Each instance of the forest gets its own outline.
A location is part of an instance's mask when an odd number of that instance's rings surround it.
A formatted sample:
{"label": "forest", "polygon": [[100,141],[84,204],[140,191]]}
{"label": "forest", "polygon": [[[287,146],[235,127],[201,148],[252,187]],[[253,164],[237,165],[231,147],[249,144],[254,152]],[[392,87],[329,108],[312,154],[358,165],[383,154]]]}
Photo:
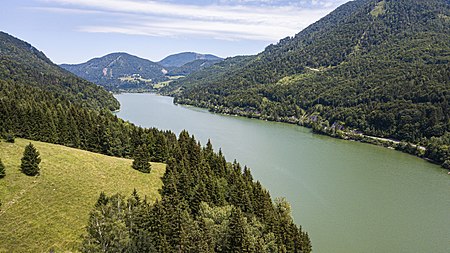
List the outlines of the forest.
{"label": "forest", "polygon": [[283,198],[273,202],[268,192],[254,179],[247,167],[242,168],[237,162],[231,163],[226,161],[220,150],[216,153],[209,142],[204,147],[184,130],[178,137],[173,132],[139,127],[118,118],[109,110],[118,109],[118,102],[107,92],[93,84],[75,77],[50,62],[43,54],[24,42],[2,33],[0,39],[2,65],[0,79],[0,133],[5,138],[18,137],[63,145],[118,157],[134,158],[137,151],[143,151],[148,160],[167,163],[167,168],[163,178],[164,185],[161,191],[161,200],[155,203],[148,203],[145,197],[135,193],[130,197],[100,194],[98,202],[93,208],[80,251],[88,252],[311,252],[311,244],[307,233],[294,223],[291,217],[289,204]]}
{"label": "forest", "polygon": [[450,31],[450,11],[448,1],[440,0],[404,0],[398,1],[359,0],[346,3],[293,37],[288,37],[268,47],[258,55],[252,56],[231,58],[172,83],[161,92],[174,96],[176,103],[200,106],[216,112],[298,124],[315,128],[325,134],[338,126],[343,133],[360,133],[414,143],[427,147],[427,152],[422,155],[446,167],[450,164],[448,135],[450,131]]}

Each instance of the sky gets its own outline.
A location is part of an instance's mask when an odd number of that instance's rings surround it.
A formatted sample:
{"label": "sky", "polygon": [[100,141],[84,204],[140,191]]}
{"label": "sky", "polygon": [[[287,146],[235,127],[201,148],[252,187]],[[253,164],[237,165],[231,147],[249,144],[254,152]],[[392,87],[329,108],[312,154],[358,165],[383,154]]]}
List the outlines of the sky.
{"label": "sky", "polygon": [[114,52],[125,52],[157,62],[168,55],[181,52],[193,52],[214,54],[221,57],[255,54],[263,51],[266,46],[288,36],[293,36],[331,11],[348,0],[204,0],[161,0],[157,1],[143,0],[2,0],[2,7],[0,11],[0,30],[26,41],[45,53],[54,63],[79,63]]}

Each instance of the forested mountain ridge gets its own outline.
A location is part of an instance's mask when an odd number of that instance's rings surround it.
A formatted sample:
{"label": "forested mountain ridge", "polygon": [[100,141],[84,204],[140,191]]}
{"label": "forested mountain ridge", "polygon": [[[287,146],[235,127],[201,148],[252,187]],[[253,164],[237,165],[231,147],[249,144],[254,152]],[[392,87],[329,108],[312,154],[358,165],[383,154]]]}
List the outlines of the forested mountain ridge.
{"label": "forested mountain ridge", "polygon": [[[51,72],[58,73],[58,67],[50,67],[48,72],[43,68],[36,70],[38,64],[49,67],[41,61],[33,63],[31,58],[45,59],[42,53],[31,56],[29,63],[15,62],[18,51],[25,59],[29,44],[13,38],[14,42],[25,46],[7,51],[2,48],[2,64],[9,67],[2,71],[0,82],[0,135],[14,141],[13,136],[63,145],[117,157],[136,158],[137,154],[148,160],[167,164],[166,171],[162,179],[161,201],[150,203],[145,196],[140,196],[135,192],[128,200],[119,195],[108,196],[102,193],[93,209],[79,248],[81,252],[245,252],[311,252],[311,245],[308,234],[292,220],[289,204],[283,199],[273,202],[268,192],[252,176],[249,169],[236,162],[227,162],[221,151],[215,153],[210,142],[204,147],[184,130],[177,136],[169,131],[142,128],[118,118],[102,104],[102,94],[112,95],[86,81],[86,85],[98,93],[89,94],[92,101],[84,99],[83,93],[69,88],[65,94],[65,87],[74,84],[60,81],[65,79]],[[42,169],[39,177],[45,176],[46,171]],[[35,79],[38,75],[49,79]],[[80,80],[65,71],[74,80]],[[44,85],[52,81],[52,85]],[[27,245],[21,245],[28,250]],[[44,251],[54,251],[50,248]],[[6,36],[7,40],[13,37]]]}
{"label": "forested mountain ridge", "polygon": [[[36,96],[48,96],[55,100],[73,103],[92,108],[114,110],[119,108],[119,103],[113,96],[102,88],[94,84],[77,77],[69,72],[52,63],[45,55],[34,47],[27,43],[0,31],[0,88],[0,98],[4,99],[8,99],[16,96],[16,103],[20,104],[20,99],[24,99],[36,91]],[[8,86],[16,86],[13,88],[24,92],[17,92],[13,95],[7,94],[14,89],[9,89]]]}
{"label": "forested mountain ridge", "polygon": [[158,62],[161,65],[165,67],[180,67],[188,63],[198,60],[214,61],[218,61],[222,60],[222,58],[209,54],[201,54],[193,52],[183,52],[176,54],[170,55]]}
{"label": "forested mountain ridge", "polygon": [[336,129],[356,130],[373,135],[429,145],[426,156],[443,163],[450,158],[449,143],[444,145],[449,138],[450,124],[450,14],[449,0],[355,0],[347,3],[293,37],[280,40],[278,44],[269,46],[261,53],[234,67],[230,66],[215,74],[216,66],[205,69],[172,84],[176,103],[185,103],[205,107],[217,112],[230,113],[271,120],[290,122],[310,126],[321,132],[336,134]]}
{"label": "forested mountain ridge", "polygon": [[208,54],[201,54],[190,52],[186,52],[168,56],[159,62],[155,62],[125,53],[113,53],[100,57],[92,59],[84,63],[78,64],[61,64],[60,66],[76,75],[99,85],[110,91],[144,91],[155,90],[155,86],[159,83],[169,82],[172,76],[184,76],[212,65],[223,60],[216,56]]}
{"label": "forested mountain ridge", "polygon": [[64,68],[80,77],[102,86],[109,90],[152,87],[152,84],[168,80],[165,75],[167,71],[164,67],[157,63],[125,53],[112,53],[101,57],[92,59],[84,63],[71,65],[69,64],[63,64],[60,66]]}
{"label": "forested mountain ridge", "polygon": [[211,66],[222,61],[222,59],[216,60],[200,59],[199,59],[183,64],[182,66],[169,68],[169,72],[168,75],[175,76],[186,76],[200,70]]}

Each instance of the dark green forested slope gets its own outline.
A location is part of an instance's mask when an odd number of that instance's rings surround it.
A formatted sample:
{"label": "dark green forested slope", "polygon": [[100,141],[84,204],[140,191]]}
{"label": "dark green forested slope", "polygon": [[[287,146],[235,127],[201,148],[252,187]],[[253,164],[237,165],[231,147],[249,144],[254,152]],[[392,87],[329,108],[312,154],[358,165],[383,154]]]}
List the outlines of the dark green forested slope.
{"label": "dark green forested slope", "polygon": [[[341,129],[362,131],[367,134],[419,143],[428,146],[426,156],[442,163],[450,158],[449,144],[450,133],[450,0],[356,0],[345,4],[292,38],[285,38],[275,45],[270,45],[262,53],[250,58],[236,67],[227,67],[215,75],[216,65],[174,83],[172,88],[177,91],[175,101],[209,108],[213,111],[238,114],[252,117],[310,125],[320,132],[329,132],[337,126]],[[223,64],[234,59],[227,59]]]}
{"label": "dark green forested slope", "polygon": [[186,76],[190,74],[200,70],[211,66],[222,61],[222,59],[210,60],[212,59],[199,59],[187,63],[182,65],[183,66],[176,67],[172,67],[168,68],[169,70],[168,75],[175,76]]}
{"label": "dark green forested slope", "polygon": [[184,52],[175,54],[166,57],[160,61],[158,63],[163,66],[168,68],[175,67],[180,67],[186,64],[197,60],[214,61],[218,61],[222,60],[222,58],[209,54],[201,54],[193,52]]}
{"label": "dark green forested slope", "polygon": [[[61,70],[28,44],[12,37],[2,34],[2,75],[0,79],[0,134],[4,136],[14,135],[34,140],[56,143],[114,156],[134,158],[137,150],[145,152],[146,160],[168,163],[167,169],[163,179],[162,200],[154,204],[138,198],[136,194],[127,200],[119,196],[109,197],[102,195],[94,209],[80,250],[84,252],[311,252],[311,245],[307,233],[293,223],[288,205],[284,200],[273,203],[268,192],[258,183],[254,181],[249,170],[236,163],[228,163],[220,152],[215,154],[210,143],[203,147],[185,131],[177,137],[173,132],[141,128],[118,118],[107,109],[117,108],[117,102],[106,92]],[[92,88],[92,93],[84,93],[75,87]]]}
{"label": "dark green forested slope", "polygon": [[[119,103],[112,95],[96,85],[77,77],[54,64],[41,52],[29,44],[0,31],[0,98],[4,101],[14,97],[25,100],[27,100],[29,95],[35,92],[37,96],[44,94],[54,100],[78,104],[84,107],[88,107],[98,109],[102,108],[113,110],[119,108]],[[14,94],[9,94],[15,89],[20,90],[24,92],[15,91]],[[14,85],[14,89],[6,88]]]}

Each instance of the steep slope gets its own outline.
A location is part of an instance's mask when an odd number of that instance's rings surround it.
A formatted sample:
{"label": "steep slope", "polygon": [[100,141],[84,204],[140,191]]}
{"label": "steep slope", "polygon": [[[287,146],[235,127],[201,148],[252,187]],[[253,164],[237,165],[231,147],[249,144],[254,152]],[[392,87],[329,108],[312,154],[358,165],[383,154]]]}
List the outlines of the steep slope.
{"label": "steep slope", "polygon": [[181,53],[170,55],[158,62],[161,65],[165,67],[180,67],[190,62],[197,60],[219,61],[223,59],[222,58],[209,54],[201,54],[193,52],[184,52],[182,53]]}
{"label": "steep slope", "polygon": [[168,80],[165,76],[167,70],[157,63],[125,53],[113,53],[101,57],[92,59],[85,63],[71,65],[67,64],[63,64],[60,66],[80,77],[102,86],[109,90],[127,89],[134,88],[151,88],[152,84]]}
{"label": "steep slope", "polygon": [[218,75],[208,76],[209,67],[195,74],[206,78],[189,77],[172,84],[173,89],[181,91],[174,101],[207,107],[215,111],[237,114],[266,119],[310,125],[323,132],[331,131],[336,125],[340,129],[357,129],[368,134],[427,144],[430,138],[443,136],[450,131],[450,43],[450,5],[448,0],[356,0],[345,4],[292,38],[282,39],[278,44],[269,46],[261,53],[238,67],[230,67]]}
{"label": "steep slope", "polygon": [[[41,52],[29,44],[0,31],[0,98],[8,98],[7,90],[7,86],[13,86],[26,92],[33,92],[44,93],[56,100],[64,100],[84,106],[99,109],[105,108],[106,109],[114,110],[119,108],[119,104],[114,97],[103,89],[91,83],[77,77],[54,64]],[[21,92],[17,92],[17,97],[23,97]]]}
{"label": "steep slope", "polygon": [[158,191],[162,185],[161,178],[165,171],[165,164],[153,163],[151,173],[147,174],[131,169],[131,160],[107,156],[53,144],[38,142],[32,142],[40,153],[42,159],[40,177],[29,177],[20,172],[20,161],[24,148],[30,141],[23,139],[16,139],[15,144],[0,142],[0,156],[5,166],[7,176],[0,181],[0,198],[3,204],[0,209],[0,234],[2,234],[2,242],[0,246],[0,252],[48,252],[52,249],[56,252],[77,251],[81,240],[80,236],[84,231],[84,227],[88,220],[90,211],[102,191],[108,194],[120,193],[129,195],[135,189],[152,202],[160,197]]}
{"label": "steep slope", "polygon": [[201,87],[207,86],[210,84],[217,83],[221,80],[226,80],[225,75],[230,75],[237,74],[245,66],[252,62],[255,56],[237,56],[233,57],[227,58],[219,62],[208,67],[203,68],[193,72],[184,78],[179,80],[172,81],[169,86],[163,87],[165,88],[159,90],[160,93],[167,95],[173,95],[178,94],[179,91],[196,86]]}
{"label": "steep slope", "polygon": [[[118,157],[134,157],[144,155],[152,161],[168,163],[162,180],[161,201],[153,205],[136,195],[125,201],[118,197],[101,195],[90,215],[82,246],[79,250],[83,252],[145,252],[177,252],[181,249],[198,252],[212,252],[216,249],[257,252],[283,250],[287,252],[311,252],[311,245],[308,234],[293,222],[288,202],[281,200],[274,203],[267,190],[254,180],[248,168],[235,163],[228,163],[221,152],[215,153],[210,142],[204,147],[186,131],[182,131],[178,138],[173,132],[139,127],[118,118],[109,111],[95,109],[82,103],[84,95],[79,93],[73,101],[60,96],[58,92],[45,90],[45,86],[22,86],[14,81],[16,76],[12,72],[4,74],[10,79],[6,81],[0,80],[0,133],[9,137],[13,135],[30,139],[56,143]],[[41,244],[45,247],[66,248],[64,238],[74,238],[62,227],[46,230],[45,226],[63,220],[68,224],[72,224],[72,219],[65,219],[64,215],[82,211],[72,209],[72,202],[89,201],[76,198],[78,190],[69,186],[75,178],[78,186],[89,188],[92,183],[120,192],[131,187],[137,178],[128,178],[126,186],[116,185],[116,180],[110,180],[114,185],[105,186],[100,184],[108,178],[109,174],[93,174],[84,182],[79,173],[89,174],[88,165],[98,166],[97,160],[102,158],[98,156],[85,162],[77,157],[68,158],[65,149],[47,154],[44,145],[37,144],[43,159],[56,159],[59,170],[46,174],[47,162],[43,160],[41,174],[34,178],[18,178],[18,159],[1,146],[0,153],[6,156],[7,175],[0,184],[8,182],[6,189],[18,187],[20,183],[31,187],[17,191],[13,197],[0,191],[0,197],[5,198],[5,212],[17,206],[9,216],[0,217],[8,222],[6,230],[15,232],[19,228],[25,228],[24,236],[18,238],[12,235],[6,239],[13,249],[19,251],[40,252],[33,243],[36,237],[44,238]],[[207,227],[199,214],[215,213],[230,209],[229,222],[222,221],[220,231],[216,230],[215,221]],[[54,173],[64,174],[65,169],[70,168],[69,163],[78,167],[62,180],[54,180]],[[62,198],[63,206],[53,206],[53,210],[47,210],[45,206]],[[34,189],[38,190],[34,197],[20,198]],[[115,159],[114,164],[102,165],[113,169],[121,162]],[[219,239],[207,246],[212,234]],[[226,238],[242,238],[239,243]],[[120,177],[126,176],[127,172],[120,170]],[[55,245],[47,245],[47,239]],[[80,214],[76,219],[83,220]],[[52,217],[58,213],[61,217]],[[54,238],[45,238],[48,234]],[[14,205],[20,201],[22,205]],[[76,246],[69,243],[71,248]]]}

